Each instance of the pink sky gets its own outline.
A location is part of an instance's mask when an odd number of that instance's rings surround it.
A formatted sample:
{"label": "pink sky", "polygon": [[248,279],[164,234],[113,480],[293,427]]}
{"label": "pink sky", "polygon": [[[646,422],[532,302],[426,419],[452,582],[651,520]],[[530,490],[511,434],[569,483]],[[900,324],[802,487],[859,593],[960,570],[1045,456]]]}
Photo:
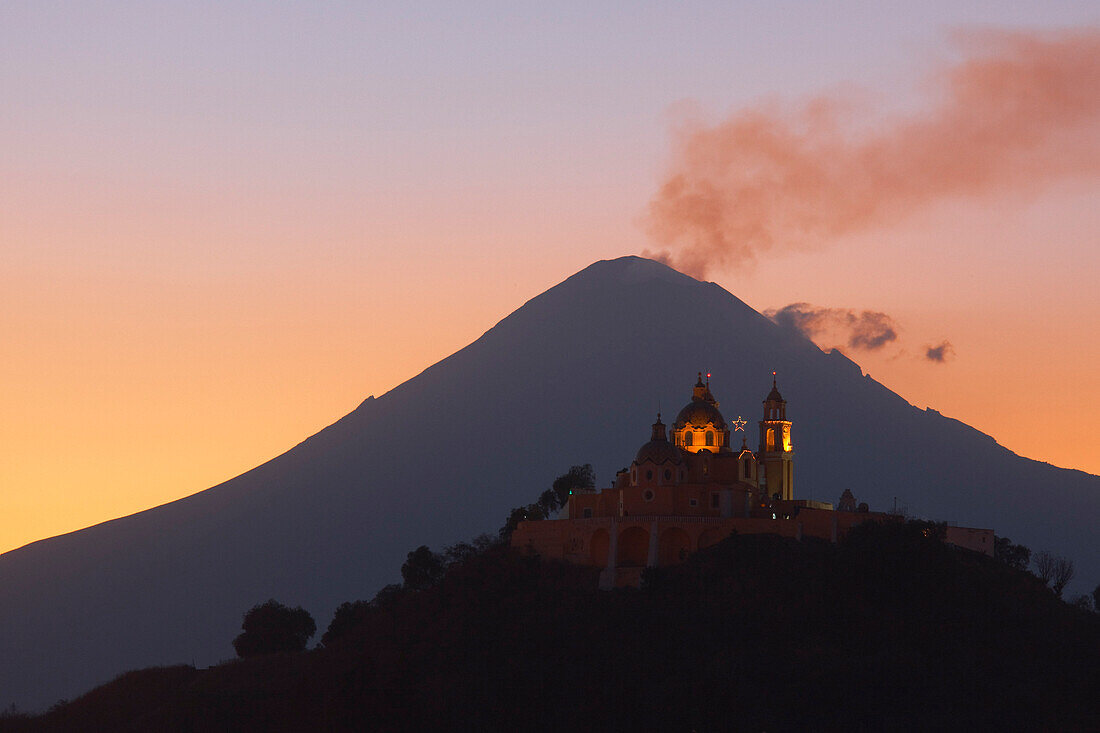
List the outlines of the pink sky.
{"label": "pink sky", "polygon": [[[892,142],[905,164],[920,163],[882,121],[936,118],[935,77],[970,58],[951,37],[996,27],[1026,34],[1095,34],[1100,16],[1091,3],[985,4],[837,3],[682,4],[665,9],[620,5],[497,6],[372,4],[369,10],[329,4],[87,3],[6,3],[0,11],[0,168],[0,417],[0,551],[155,505],[201,490],[259,464],[476,338],[511,310],[594,260],[674,246],[652,236],[649,204],[682,163],[677,128],[715,129],[754,110],[795,108],[817,98],[852,100],[863,116],[845,134]],[[1100,218],[1096,170],[1083,166],[1022,185],[944,191],[866,225],[815,231],[812,245],[774,246],[752,258],[716,261],[705,274],[760,311],[801,301],[825,308],[881,311],[897,324],[897,338],[876,352],[845,350],[870,374],[919,407],[930,406],[979,428],[1022,455],[1100,474],[1100,297]],[[1100,126],[1089,116],[1047,140],[1062,153],[1071,133],[1078,163],[1100,148]],[[1100,78],[1090,66],[1076,71],[1086,97],[1100,100]],[[925,348],[947,339],[955,357],[937,365],[921,357]],[[823,347],[845,342],[839,333],[818,336]]]}

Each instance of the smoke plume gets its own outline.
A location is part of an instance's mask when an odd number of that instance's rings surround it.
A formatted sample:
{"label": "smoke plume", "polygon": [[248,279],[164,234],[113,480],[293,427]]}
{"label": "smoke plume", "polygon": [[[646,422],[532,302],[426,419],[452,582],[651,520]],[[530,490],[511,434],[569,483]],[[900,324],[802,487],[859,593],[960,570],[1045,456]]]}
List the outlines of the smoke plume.
{"label": "smoke plume", "polygon": [[896,323],[885,313],[865,310],[859,312],[847,309],[817,307],[807,303],[794,303],[777,310],[768,310],[763,314],[781,326],[795,329],[812,340],[828,335],[841,335],[851,349],[876,350],[897,339]]}
{"label": "smoke plume", "polygon": [[696,124],[677,135],[673,169],[647,208],[646,225],[659,250],[645,252],[691,274],[702,277],[708,269],[747,264],[765,253],[817,247],[840,235],[890,225],[947,197],[983,195],[1004,191],[1031,193],[1050,182],[1070,176],[1100,174],[1100,29],[1053,33],[990,31],[957,33],[953,38],[964,60],[931,73],[928,86],[934,95],[924,112],[883,119],[838,95],[823,95],[790,107],[763,105],[743,110],[716,126]]}
{"label": "smoke plume", "polygon": [[938,363],[944,363],[950,358],[954,356],[954,348],[949,341],[945,340],[938,345],[926,347],[925,354],[925,358],[930,361]]}

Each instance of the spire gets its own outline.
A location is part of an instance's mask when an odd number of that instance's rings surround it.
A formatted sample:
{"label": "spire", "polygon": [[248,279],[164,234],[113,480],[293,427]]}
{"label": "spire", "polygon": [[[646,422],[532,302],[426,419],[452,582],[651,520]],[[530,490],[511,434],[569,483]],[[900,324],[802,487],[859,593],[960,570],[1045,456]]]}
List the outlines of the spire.
{"label": "spire", "polygon": [[704,383],[703,378],[703,372],[698,372],[698,379],[693,389],[693,400],[707,400],[710,393],[709,390],[709,375],[707,383]]}
{"label": "spire", "polygon": [[658,412],[656,421],[652,426],[651,441],[667,441],[667,438],[665,426],[661,420],[660,413]]}
{"label": "spire", "polygon": [[777,382],[776,371],[773,370],[773,386],[771,391],[766,398],[766,402],[785,402],[777,387]]}

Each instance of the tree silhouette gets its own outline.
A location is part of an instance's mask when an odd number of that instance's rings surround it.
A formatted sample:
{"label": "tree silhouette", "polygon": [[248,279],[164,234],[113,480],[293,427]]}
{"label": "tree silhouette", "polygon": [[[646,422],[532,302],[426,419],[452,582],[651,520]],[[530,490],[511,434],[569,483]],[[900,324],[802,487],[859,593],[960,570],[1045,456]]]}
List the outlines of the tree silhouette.
{"label": "tree silhouette", "polygon": [[511,539],[513,533],[521,521],[533,521],[545,519],[545,514],[538,503],[519,507],[512,509],[504,525],[499,531],[500,540],[504,543],[508,543]]}
{"label": "tree silhouette", "polygon": [[1041,551],[1035,557],[1034,562],[1037,576],[1054,591],[1056,595],[1060,598],[1065,587],[1074,576],[1074,562],[1063,557],[1053,555],[1045,551]]}
{"label": "tree silhouette", "polygon": [[308,641],[316,631],[316,624],[308,612],[300,607],[290,608],[270,598],[267,602],[255,606],[245,613],[242,624],[243,633],[236,637],[233,642],[234,649],[241,658],[284,652],[299,652],[304,650]]}
{"label": "tree silhouette", "polygon": [[1049,585],[1054,575],[1054,567],[1056,558],[1048,552],[1044,550],[1036,554],[1034,558],[1035,572],[1037,576],[1044,584]]}
{"label": "tree silhouette", "polygon": [[1058,597],[1061,598],[1064,588],[1074,576],[1074,562],[1063,557],[1058,557],[1055,562],[1054,571],[1054,575],[1052,581],[1052,588]]}
{"label": "tree silhouette", "polygon": [[558,477],[552,484],[552,490],[557,500],[557,509],[566,506],[569,497],[575,489],[592,489],[595,485],[595,474],[591,464],[573,465],[568,472]]}
{"label": "tree silhouette", "polygon": [[402,565],[401,572],[405,587],[410,590],[423,590],[434,586],[443,576],[445,569],[442,557],[432,551],[427,546],[423,545],[408,553],[406,562]]}
{"label": "tree silhouette", "polygon": [[595,475],[591,464],[573,465],[568,471],[555,479],[551,488],[543,491],[534,503],[512,509],[504,526],[498,531],[502,542],[508,542],[520,521],[534,521],[548,519],[561,509],[567,506],[569,497],[575,490],[590,489],[595,486]]}
{"label": "tree silhouette", "polygon": [[1003,537],[995,536],[994,551],[994,557],[1009,566],[1020,570],[1026,570],[1030,563],[1031,555],[1031,550],[1025,546],[1020,544],[1013,544],[1009,538]]}

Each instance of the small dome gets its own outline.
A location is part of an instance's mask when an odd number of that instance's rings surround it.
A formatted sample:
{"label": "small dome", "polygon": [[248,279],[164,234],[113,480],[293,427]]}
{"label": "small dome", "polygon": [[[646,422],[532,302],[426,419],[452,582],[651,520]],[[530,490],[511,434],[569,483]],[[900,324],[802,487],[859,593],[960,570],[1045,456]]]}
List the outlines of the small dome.
{"label": "small dome", "polygon": [[665,426],[662,422],[658,413],[656,422],[652,426],[651,440],[642,446],[636,455],[635,462],[639,464],[646,462],[657,464],[668,462],[675,464],[682,462],[682,456],[679,450],[667,440]]}
{"label": "small dome", "polygon": [[772,402],[784,402],[782,396],[778,390],[775,376],[775,372],[773,372],[773,386],[765,401]]}
{"label": "small dome", "polygon": [[666,462],[679,465],[683,460],[682,455],[679,449],[666,440],[651,440],[640,448],[635,459],[635,463],[640,464],[648,462],[659,465]]}
{"label": "small dome", "polygon": [[703,427],[709,423],[719,429],[725,429],[725,419],[716,406],[704,400],[698,400],[694,400],[684,407],[678,414],[673,427],[681,427],[685,425],[690,425],[698,427]]}

